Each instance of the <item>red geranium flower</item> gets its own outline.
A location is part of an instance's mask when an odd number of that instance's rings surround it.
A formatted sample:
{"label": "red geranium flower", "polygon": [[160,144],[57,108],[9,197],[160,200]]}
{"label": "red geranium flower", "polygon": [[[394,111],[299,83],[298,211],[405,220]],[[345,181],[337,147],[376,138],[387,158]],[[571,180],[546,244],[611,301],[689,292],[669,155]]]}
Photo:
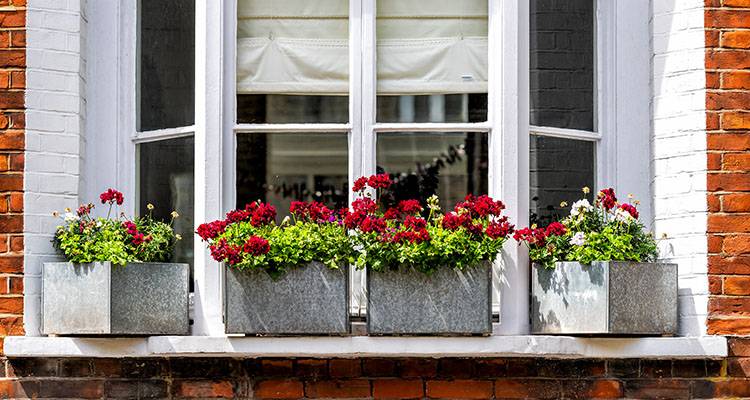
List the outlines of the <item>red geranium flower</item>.
{"label": "red geranium flower", "polygon": [[251,225],[257,227],[263,225],[267,225],[273,223],[275,220],[276,214],[276,210],[274,206],[269,204],[260,203],[252,213],[251,221]]}
{"label": "red geranium flower", "polygon": [[366,186],[368,182],[368,178],[363,176],[363,177],[358,178],[354,183],[353,187],[352,188],[353,192],[359,192],[365,189]]}
{"label": "red geranium flower", "polygon": [[560,236],[564,235],[567,231],[566,227],[562,224],[558,222],[552,222],[547,226],[546,231],[546,235],[548,236],[557,235],[555,236]]}
{"label": "red geranium flower", "polygon": [[250,254],[254,256],[258,256],[266,254],[270,251],[270,246],[268,240],[258,236],[251,236],[246,242],[243,247],[243,251]]}
{"label": "red geranium flower", "polygon": [[221,220],[202,224],[197,228],[196,232],[201,238],[204,241],[214,239],[219,236],[225,231],[228,222]]}
{"label": "red geranium flower", "polygon": [[390,187],[392,182],[388,173],[373,175],[368,178],[368,184],[372,189],[386,188]]}
{"label": "red geranium flower", "polygon": [[100,195],[100,199],[102,204],[108,203],[111,205],[116,203],[118,205],[122,205],[124,201],[124,197],[122,193],[111,188],[101,194]]}
{"label": "red geranium flower", "polygon": [[606,210],[610,210],[616,206],[617,200],[614,190],[611,188],[601,190],[598,194],[598,198],[600,199],[601,203]]}
{"label": "red geranium flower", "polygon": [[625,203],[627,204],[621,204],[619,208],[629,213],[633,218],[638,219],[639,217],[639,213],[634,205],[629,204]]}
{"label": "red geranium flower", "polygon": [[418,200],[404,200],[398,203],[398,207],[401,212],[407,214],[413,214],[421,212],[423,208]]}

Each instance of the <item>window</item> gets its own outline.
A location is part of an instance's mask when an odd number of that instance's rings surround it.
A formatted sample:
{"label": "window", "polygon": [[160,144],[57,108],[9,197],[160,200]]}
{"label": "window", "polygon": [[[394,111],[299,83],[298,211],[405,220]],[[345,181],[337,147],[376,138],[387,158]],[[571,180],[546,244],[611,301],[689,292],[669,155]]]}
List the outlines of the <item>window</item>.
{"label": "window", "polygon": [[573,201],[582,197],[581,188],[586,186],[594,189],[596,173],[596,148],[599,137],[596,125],[595,82],[595,0],[575,0],[563,1],[531,0],[530,5],[530,97],[530,158],[531,222],[545,225],[562,213],[560,203]]}
{"label": "window", "polygon": [[[177,211],[181,216],[174,221],[174,230],[184,238],[175,245],[174,261],[193,264],[194,256],[193,240],[194,222],[194,163],[195,145],[193,135],[195,115],[195,2],[182,0],[167,0],[163,1],[138,1],[136,77],[136,131],[133,139],[137,149],[137,178],[138,205],[136,212],[142,215],[150,213],[156,218],[167,222],[171,221],[171,211]],[[149,203],[155,207],[152,212],[146,208]]]}

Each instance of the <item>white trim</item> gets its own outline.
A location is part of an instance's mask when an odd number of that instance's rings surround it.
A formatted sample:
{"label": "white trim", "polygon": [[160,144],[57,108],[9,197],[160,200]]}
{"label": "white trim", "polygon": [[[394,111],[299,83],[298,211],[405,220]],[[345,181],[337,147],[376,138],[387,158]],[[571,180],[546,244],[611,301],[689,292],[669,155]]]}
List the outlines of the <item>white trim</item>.
{"label": "white trim", "polygon": [[[224,58],[224,14],[226,3],[222,1],[196,1],[195,83],[195,221],[207,221],[219,219],[223,213],[222,201],[223,189],[223,158],[224,106],[223,102]],[[209,255],[197,234],[194,238],[195,258],[194,262],[195,300],[195,316],[193,328],[193,335],[220,335],[224,333],[222,311],[221,268]]]}
{"label": "white trim", "polygon": [[351,124],[316,124],[296,123],[294,124],[237,124],[233,127],[235,133],[259,132],[263,133],[304,132],[331,133],[336,132],[349,132],[352,128]]}
{"label": "white trim", "polygon": [[489,132],[491,129],[491,124],[482,122],[484,123],[377,123],[371,128],[376,132]]}
{"label": "white trim", "polygon": [[599,141],[602,137],[602,135],[596,132],[572,129],[536,126],[530,126],[529,130],[531,135],[569,139],[592,141]]}
{"label": "white trim", "polygon": [[175,128],[170,128],[140,132],[136,132],[132,139],[133,142],[137,144],[183,137],[192,136],[195,130],[195,125]]}
{"label": "white trim", "polygon": [[10,337],[5,338],[5,355],[10,358],[27,357],[61,357],[112,358],[135,357],[233,357],[237,358],[270,357],[352,358],[357,357],[529,357],[564,359],[721,359],[728,355],[727,338],[719,336],[692,338],[581,338],[562,336],[502,336],[480,337],[370,337],[363,336],[343,337],[293,337],[283,338],[261,337],[221,337],[159,336],[133,339],[127,338]]}
{"label": "white trim", "polygon": [[[595,16],[595,60],[596,64],[595,77],[595,130],[601,138],[597,146],[596,153],[597,188],[613,187],[617,189],[617,153],[616,148],[618,139],[617,134],[617,42],[617,2],[611,1],[597,0]],[[642,99],[630,99],[630,101],[645,101]]]}

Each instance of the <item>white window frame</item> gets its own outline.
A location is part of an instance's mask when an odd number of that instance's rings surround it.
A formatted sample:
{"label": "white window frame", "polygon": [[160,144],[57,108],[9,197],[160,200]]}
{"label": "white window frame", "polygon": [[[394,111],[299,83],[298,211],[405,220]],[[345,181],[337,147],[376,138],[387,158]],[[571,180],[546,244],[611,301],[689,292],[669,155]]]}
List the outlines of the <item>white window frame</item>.
{"label": "white window frame", "polygon": [[[235,73],[237,0],[196,1],[195,125],[145,132],[136,132],[136,0],[129,0],[120,7],[120,58],[131,62],[121,62],[117,79],[123,105],[118,122],[120,161],[123,165],[136,165],[136,144],[193,135],[195,139],[195,222],[218,219],[235,206],[235,135],[248,132],[349,132],[349,180],[375,172],[375,141],[377,133],[402,131],[445,132],[487,132],[489,136],[489,195],[504,200],[510,220],[522,225],[529,219],[529,139],[532,134],[597,141],[597,184],[610,183],[615,176],[613,163],[615,138],[608,135],[613,131],[615,105],[613,91],[615,76],[614,66],[615,6],[604,0],[597,0],[597,133],[534,127],[529,127],[529,6],[526,0],[489,0],[488,121],[478,123],[376,123],[375,118],[375,0],[350,0],[349,21],[350,42],[349,65],[350,79],[349,122],[344,124],[239,124],[235,122],[236,108]],[[494,276],[495,291],[499,304],[500,321],[493,333],[500,335],[519,335],[528,333],[528,258],[524,248],[509,241],[496,265]],[[196,236],[194,265],[195,303],[193,335],[225,336],[222,309],[222,270],[202,248],[204,244]],[[129,168],[118,177],[118,185],[128,193],[136,193],[136,168]],[[359,152],[362,147],[372,151]]]}

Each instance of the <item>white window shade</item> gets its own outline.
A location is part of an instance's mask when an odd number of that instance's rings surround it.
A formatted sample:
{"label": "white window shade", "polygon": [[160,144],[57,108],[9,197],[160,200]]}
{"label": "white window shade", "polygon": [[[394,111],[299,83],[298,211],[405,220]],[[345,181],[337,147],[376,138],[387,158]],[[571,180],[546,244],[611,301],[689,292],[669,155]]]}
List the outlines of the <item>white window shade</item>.
{"label": "white window shade", "polygon": [[[239,94],[293,94],[346,95],[348,91],[348,5],[346,0],[288,1],[267,1],[239,0],[238,8],[237,90]],[[416,94],[481,93],[487,91],[487,0],[455,1],[440,0],[428,2],[393,0],[379,0],[378,5],[378,66],[378,94]]]}

